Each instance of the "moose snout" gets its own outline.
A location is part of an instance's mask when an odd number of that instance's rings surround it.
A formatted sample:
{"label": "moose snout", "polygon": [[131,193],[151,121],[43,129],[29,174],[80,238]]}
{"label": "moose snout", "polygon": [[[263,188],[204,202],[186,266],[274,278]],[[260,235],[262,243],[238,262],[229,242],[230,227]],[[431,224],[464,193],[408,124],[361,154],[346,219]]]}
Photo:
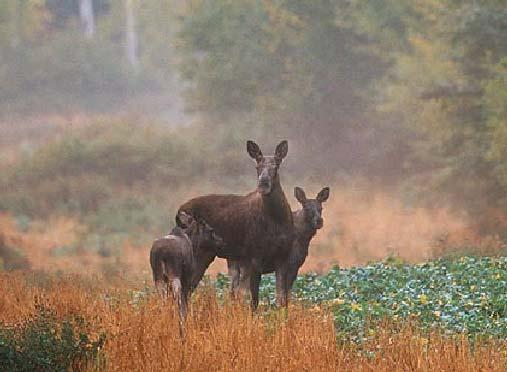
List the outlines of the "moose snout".
{"label": "moose snout", "polygon": [[319,217],[314,220],[314,225],[316,229],[319,229],[323,227],[323,218],[321,217]]}
{"label": "moose snout", "polygon": [[262,187],[269,187],[270,183],[269,179],[260,179],[259,182],[259,186]]}
{"label": "moose snout", "polygon": [[269,178],[267,177],[260,177],[258,181],[258,189],[260,193],[265,194],[269,193],[271,188],[271,183]]}

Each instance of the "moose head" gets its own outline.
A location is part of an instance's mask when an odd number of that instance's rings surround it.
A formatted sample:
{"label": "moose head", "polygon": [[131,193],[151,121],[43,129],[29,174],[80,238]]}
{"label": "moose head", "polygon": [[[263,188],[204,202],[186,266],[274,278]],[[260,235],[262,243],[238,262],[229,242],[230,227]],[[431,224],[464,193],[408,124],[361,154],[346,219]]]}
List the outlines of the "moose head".
{"label": "moose head", "polygon": [[279,183],[278,169],[283,160],[286,156],[288,152],[288,142],[285,140],[279,143],[276,148],[273,156],[264,156],[258,145],[254,142],[249,140],[247,143],[247,153],[256,161],[257,177],[258,175],[257,185],[257,189],[260,194],[265,195],[270,194],[273,189],[273,186]]}
{"label": "moose head", "polygon": [[319,229],[323,227],[322,208],[322,204],[328,199],[330,190],[329,187],[324,187],[317,195],[315,199],[307,199],[305,193],[303,189],[299,187],[295,187],[294,194],[296,198],[303,207],[303,211],[305,222],[313,229]]}

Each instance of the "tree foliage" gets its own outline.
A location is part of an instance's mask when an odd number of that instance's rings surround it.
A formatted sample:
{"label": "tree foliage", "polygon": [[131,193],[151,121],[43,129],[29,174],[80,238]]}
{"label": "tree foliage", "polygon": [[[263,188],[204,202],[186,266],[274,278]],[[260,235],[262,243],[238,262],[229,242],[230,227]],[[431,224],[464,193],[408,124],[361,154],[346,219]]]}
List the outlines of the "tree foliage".
{"label": "tree foliage", "polygon": [[271,122],[283,123],[314,152],[318,149],[319,160],[327,160],[326,167],[339,167],[385,178],[403,179],[409,188],[418,190],[428,201],[444,195],[473,209],[490,208],[507,197],[505,160],[505,61],[507,50],[507,9],[503,1],[484,1],[464,2],[449,0],[422,2],[343,0],[308,2],[292,0],[270,2],[258,1],[204,1],[194,1],[184,17],[180,36],[184,58],[183,75],[191,81],[190,104],[199,111],[234,116],[239,110]]}

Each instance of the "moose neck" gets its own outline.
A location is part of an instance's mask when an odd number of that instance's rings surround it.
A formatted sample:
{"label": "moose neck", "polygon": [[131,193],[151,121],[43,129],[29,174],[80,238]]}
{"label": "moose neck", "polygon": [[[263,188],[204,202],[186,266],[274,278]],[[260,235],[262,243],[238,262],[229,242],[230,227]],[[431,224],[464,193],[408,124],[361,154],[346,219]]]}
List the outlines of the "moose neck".
{"label": "moose neck", "polygon": [[295,231],[297,238],[300,242],[307,243],[311,240],[316,233],[316,229],[310,226],[306,220],[305,213],[304,209],[301,209],[293,213],[293,219],[294,223]]}
{"label": "moose neck", "polygon": [[[261,195],[263,207],[275,218],[280,221],[285,221],[290,219],[290,208],[283,191],[280,182],[279,176],[277,175],[273,182],[271,192],[265,195]],[[289,211],[289,213],[286,212]]]}

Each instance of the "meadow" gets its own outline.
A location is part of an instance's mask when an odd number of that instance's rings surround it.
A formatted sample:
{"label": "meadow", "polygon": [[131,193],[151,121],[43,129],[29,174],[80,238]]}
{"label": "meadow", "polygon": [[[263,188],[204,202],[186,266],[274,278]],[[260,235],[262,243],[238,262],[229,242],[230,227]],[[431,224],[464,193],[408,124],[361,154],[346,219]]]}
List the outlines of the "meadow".
{"label": "meadow", "polygon": [[507,259],[463,257],[411,265],[392,259],[362,267],[343,269],[336,267],[322,275],[310,274],[300,275],[294,286],[294,299],[287,310],[274,307],[274,279],[267,275],[262,282],[260,310],[253,315],[247,305],[229,300],[227,293],[227,279],[222,275],[207,279],[194,295],[184,340],[179,336],[177,315],[171,303],[164,303],[155,294],[149,277],[119,276],[106,278],[97,275],[13,271],[0,274],[1,301],[0,366],[2,370],[101,370],[266,370],[370,370],[393,371],[424,370],[500,371],[507,369],[506,336],[507,297],[505,293]]}

